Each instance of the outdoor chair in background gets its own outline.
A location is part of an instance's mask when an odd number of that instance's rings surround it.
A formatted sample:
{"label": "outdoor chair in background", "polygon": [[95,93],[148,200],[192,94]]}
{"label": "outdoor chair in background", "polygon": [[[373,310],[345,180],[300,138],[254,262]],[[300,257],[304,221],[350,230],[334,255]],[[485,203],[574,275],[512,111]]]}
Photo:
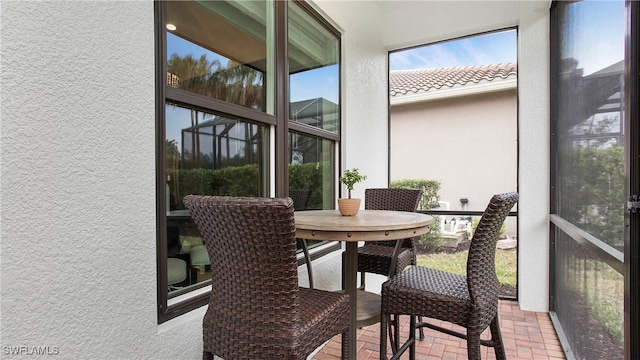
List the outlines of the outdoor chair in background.
{"label": "outdoor chair in background", "polygon": [[[422,190],[417,189],[397,188],[369,188],[365,190],[365,209],[372,210],[385,210],[415,212],[422,194]],[[361,288],[365,287],[365,273],[373,273],[388,276],[392,265],[393,255],[397,241],[393,240],[391,241],[377,241],[365,242],[364,245],[358,248],[358,272],[361,272]],[[415,243],[413,238],[410,238],[402,240],[401,248],[396,261],[392,274],[401,272],[406,266],[415,265],[417,252]]]}
{"label": "outdoor chair in background", "polygon": [[[365,242],[364,245],[358,248],[358,253],[357,268],[361,275],[360,289],[365,289],[365,273],[372,273],[389,276],[399,273],[404,270],[407,266],[416,264],[416,259],[417,249],[413,238],[401,240],[401,247],[395,259],[393,257],[397,241],[379,241]],[[372,210],[385,210],[414,212],[416,211],[423,192],[419,189],[397,188],[369,188],[365,190],[365,209]],[[424,339],[424,332],[420,329],[420,339]]]}
{"label": "outdoor chair in background", "polygon": [[[392,315],[410,315],[410,328],[408,341],[399,348],[392,343],[394,354],[393,359],[399,358],[406,349],[410,348],[410,359],[415,359],[415,329],[426,327],[467,340],[468,359],[480,359],[480,345],[494,347],[496,358],[500,360],[506,359],[505,351],[500,331],[498,318],[499,284],[495,270],[495,254],[500,228],[509,212],[518,200],[518,193],[506,193],[493,196],[484,212],[472,237],[467,262],[467,275],[463,276],[425,267],[415,266],[397,275],[383,284],[382,291],[380,350],[381,359],[386,359],[387,345],[387,323]],[[452,323],[466,328],[466,334],[426,322],[415,323],[416,315]],[[481,334],[489,326],[491,334],[491,340],[480,339]]]}
{"label": "outdoor chair in background", "polygon": [[[306,210],[308,202],[310,197],[311,191],[310,189],[292,189],[289,191],[289,195],[293,201],[295,211],[302,211]],[[310,288],[314,288],[313,281],[313,277],[311,260],[310,255],[308,248],[307,240],[298,238],[297,242],[301,244],[306,265],[307,269],[309,285]]]}
{"label": "outdoor chair in background", "polygon": [[289,189],[289,195],[292,199],[294,204],[294,211],[302,211],[306,210],[309,201],[311,190],[309,189]]}
{"label": "outdoor chair in background", "polygon": [[349,299],[346,294],[299,287],[295,232],[294,206],[291,198],[259,198],[203,196],[189,195],[183,199],[203,239],[211,260],[212,284],[208,308],[203,320],[203,359],[213,359],[214,355],[226,359],[304,359],[317,348],[336,334],[342,334],[342,357],[346,360],[348,353]]}

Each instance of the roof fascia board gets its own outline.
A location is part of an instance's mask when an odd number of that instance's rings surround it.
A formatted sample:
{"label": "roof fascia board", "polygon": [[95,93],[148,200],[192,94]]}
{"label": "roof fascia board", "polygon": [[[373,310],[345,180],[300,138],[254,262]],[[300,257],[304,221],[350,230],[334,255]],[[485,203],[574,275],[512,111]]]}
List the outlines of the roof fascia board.
{"label": "roof fascia board", "polygon": [[477,84],[470,86],[465,86],[441,90],[432,91],[409,95],[405,95],[398,98],[391,97],[390,102],[391,106],[427,101],[438,100],[447,98],[464,96],[510,89],[517,87],[517,79],[508,79],[496,82],[489,82],[481,84]]}

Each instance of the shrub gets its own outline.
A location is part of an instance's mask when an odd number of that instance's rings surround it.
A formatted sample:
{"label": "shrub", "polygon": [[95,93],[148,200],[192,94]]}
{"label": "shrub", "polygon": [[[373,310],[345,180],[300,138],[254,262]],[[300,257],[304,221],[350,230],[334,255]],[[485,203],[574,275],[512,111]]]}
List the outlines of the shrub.
{"label": "shrub", "polygon": [[[418,210],[424,210],[438,208],[440,197],[439,192],[441,184],[438,180],[424,179],[405,179],[401,180],[392,181],[390,187],[395,188],[403,188],[420,189],[424,192],[418,206]],[[434,216],[434,221],[428,233],[421,236],[418,243],[428,250],[432,250],[441,246],[444,242],[441,236],[440,221],[439,216]]]}
{"label": "shrub", "polygon": [[289,164],[289,189],[310,189],[311,191],[308,203],[307,204],[307,209],[323,209],[323,182],[326,181],[332,181],[325,176],[323,176],[324,166],[329,164],[324,162],[296,164]]}
{"label": "shrub", "polygon": [[420,189],[424,192],[418,206],[418,210],[425,210],[439,207],[439,201],[440,199],[439,192],[441,184],[438,180],[424,179],[405,179],[401,180],[392,181],[390,187],[395,188],[403,188]]}
{"label": "shrub", "polygon": [[175,208],[180,209],[186,208],[182,202],[183,197],[190,194],[205,195],[248,196],[258,196],[259,192],[258,169],[257,165],[251,164],[242,166],[230,166],[215,170],[202,168],[174,170],[170,174],[172,179],[176,179],[172,191],[174,197],[172,203],[176,204]]}
{"label": "shrub", "polygon": [[[172,209],[185,209],[182,201],[183,197],[189,194],[206,195],[241,196],[260,196],[260,183],[258,166],[254,164],[239,166],[227,166],[216,170],[200,168],[190,169],[169,169],[167,173],[170,179]],[[310,189],[311,192],[307,208],[312,209],[322,209],[323,197],[323,181],[329,181],[323,174],[324,163],[319,163],[289,164],[289,180],[291,189]]]}

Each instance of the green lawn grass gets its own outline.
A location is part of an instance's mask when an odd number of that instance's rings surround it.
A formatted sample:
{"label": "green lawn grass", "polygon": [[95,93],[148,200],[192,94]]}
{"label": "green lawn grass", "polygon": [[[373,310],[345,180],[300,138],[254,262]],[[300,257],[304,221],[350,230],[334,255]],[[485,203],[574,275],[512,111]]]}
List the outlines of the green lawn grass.
{"label": "green lawn grass", "polygon": [[[417,260],[418,266],[423,266],[458,274],[462,275],[466,275],[466,263],[468,250],[450,253],[444,252],[418,255]],[[517,279],[517,253],[515,249],[506,250],[496,249],[496,271],[500,284],[515,287]]]}

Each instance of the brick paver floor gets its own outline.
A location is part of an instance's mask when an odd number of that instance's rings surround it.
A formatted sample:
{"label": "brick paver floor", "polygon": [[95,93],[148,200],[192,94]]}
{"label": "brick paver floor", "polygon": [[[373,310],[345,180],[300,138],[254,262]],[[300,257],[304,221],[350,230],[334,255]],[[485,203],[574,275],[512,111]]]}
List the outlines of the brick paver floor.
{"label": "brick paver floor", "polygon": [[[547,360],[565,359],[564,353],[551,322],[549,314],[526,311],[522,311],[516,301],[502,300],[500,304],[500,326],[508,360]],[[425,328],[425,339],[416,343],[416,359],[445,359],[454,360],[467,359],[466,341],[458,338]],[[378,323],[358,330],[357,338],[358,342],[357,360],[374,359],[379,359],[379,344],[380,328]],[[331,360],[340,359],[340,335],[337,335],[320,350],[312,359],[316,360]],[[401,319],[401,341],[405,340],[408,329],[408,317],[404,315]],[[482,359],[495,359],[495,354],[492,348],[481,346]],[[403,354],[402,359],[409,359],[409,351]],[[452,324],[451,328],[463,329]],[[388,354],[392,354],[389,347]]]}

